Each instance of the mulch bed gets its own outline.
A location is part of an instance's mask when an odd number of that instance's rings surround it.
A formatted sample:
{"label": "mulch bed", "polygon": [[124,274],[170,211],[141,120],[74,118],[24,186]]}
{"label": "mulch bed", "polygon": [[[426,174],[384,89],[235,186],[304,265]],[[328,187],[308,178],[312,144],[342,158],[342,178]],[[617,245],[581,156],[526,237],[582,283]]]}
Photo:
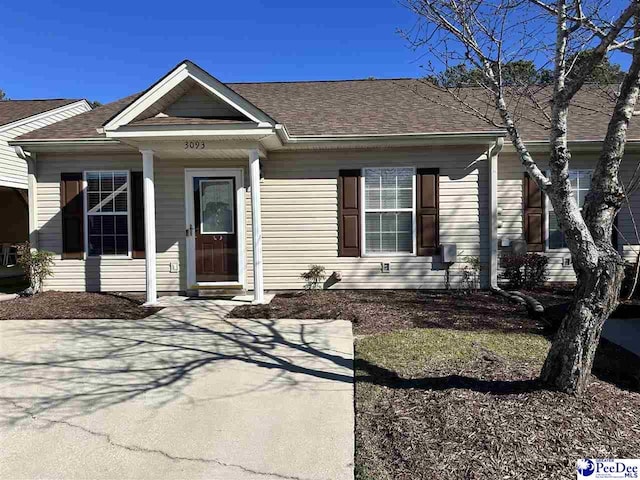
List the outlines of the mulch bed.
{"label": "mulch bed", "polygon": [[324,290],[278,294],[269,305],[244,306],[237,307],[228,315],[233,318],[258,318],[341,319],[353,321],[355,334],[366,334],[386,332],[407,328],[447,328],[461,330],[493,330],[512,332],[543,333],[545,323],[528,318],[525,309],[502,298],[487,292],[463,293],[451,291],[421,291],[405,290],[357,291]]}
{"label": "mulch bed", "polygon": [[640,451],[640,395],[594,379],[585,394],[580,398],[540,389],[536,380],[540,365],[484,358],[480,355],[475,360],[464,364],[428,365],[418,378],[403,379],[375,366],[357,363],[356,401],[357,407],[356,424],[357,480],[412,479],[530,479],[575,478],[575,461],[580,458],[637,458]]}
{"label": "mulch bed", "polygon": [[0,320],[27,319],[127,319],[135,320],[144,318],[162,309],[141,307],[145,299],[140,295],[125,295],[102,293],[46,291],[31,297],[22,297],[8,301],[0,302]]}
{"label": "mulch bed", "polygon": [[[551,286],[532,290],[524,291],[542,303],[545,308],[545,318],[555,325],[559,325],[564,315],[568,309],[573,299],[573,288],[566,286],[552,287]],[[640,318],[640,299],[636,298],[629,300],[622,301],[618,306],[612,315],[613,318]]]}

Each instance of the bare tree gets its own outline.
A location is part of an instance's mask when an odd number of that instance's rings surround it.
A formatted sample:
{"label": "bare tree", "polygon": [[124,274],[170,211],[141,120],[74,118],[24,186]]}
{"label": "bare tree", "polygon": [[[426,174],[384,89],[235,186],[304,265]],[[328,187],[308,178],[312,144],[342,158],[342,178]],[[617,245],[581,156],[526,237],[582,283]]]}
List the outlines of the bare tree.
{"label": "bare tree", "polygon": [[[631,0],[618,10],[606,1],[561,0],[549,5],[540,0],[406,0],[406,6],[416,14],[418,21],[413,29],[404,34],[415,47],[427,47],[431,56],[447,68],[462,63],[480,72],[473,89],[444,86],[434,87],[454,98],[460,110],[505,129],[525,170],[549,197],[570,251],[577,279],[574,300],[557,333],[541,373],[541,379],[553,388],[576,394],[582,393],[586,386],[604,322],[617,305],[624,272],[622,259],[611,243],[613,221],[624,199],[623,189],[617,177],[625,146],[627,129],[638,97],[640,70],[640,0]],[[607,91],[613,99],[608,127],[583,210],[579,208],[570,184],[569,169],[571,156],[567,135],[570,107],[577,94],[614,49],[632,55],[631,63],[618,90]],[[551,86],[504,83],[505,65],[518,59],[528,59],[553,71]],[[549,175],[544,173],[523,139],[528,135],[522,128],[533,123],[546,126],[549,133]],[[436,102],[451,103],[430,95]]]}

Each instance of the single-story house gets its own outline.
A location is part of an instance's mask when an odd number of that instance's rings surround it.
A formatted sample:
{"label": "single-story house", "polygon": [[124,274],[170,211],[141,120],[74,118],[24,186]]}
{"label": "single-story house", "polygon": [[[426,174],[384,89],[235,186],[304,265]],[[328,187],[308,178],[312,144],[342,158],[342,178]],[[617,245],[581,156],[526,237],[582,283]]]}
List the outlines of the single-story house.
{"label": "single-story house", "polygon": [[[436,90],[413,79],[240,83],[223,83],[190,61],[183,61],[145,91],[17,137],[11,144],[30,162],[30,230],[33,243],[56,254],[54,274],[45,288],[74,291],[142,291],[153,304],[158,294],[185,293],[195,295],[217,289],[253,291],[257,302],[262,301],[264,290],[299,289],[304,283],[300,276],[312,264],[323,265],[331,276],[331,288],[361,289],[458,287],[467,256],[480,258],[482,287],[498,284],[500,255],[518,246],[550,256],[551,281],[575,280],[568,253],[551,207],[525,174],[503,131],[461,111],[449,97],[432,98]],[[608,98],[600,89],[586,87],[573,105],[570,130],[576,196],[582,202],[606,130]],[[524,114],[520,120],[525,140],[544,166],[548,149],[546,128]],[[619,215],[620,249],[632,257],[636,240],[628,208]],[[637,166],[640,131],[634,124],[621,175],[628,180]],[[457,258],[449,258],[449,246],[457,246]],[[640,211],[638,199],[631,197],[633,211]]]}
{"label": "single-story house", "polygon": [[92,109],[85,100],[69,99],[47,99],[43,100],[0,100],[0,244],[13,244],[26,241],[28,237],[28,185],[27,162],[16,154],[14,148],[7,143],[21,135],[87,111]]}

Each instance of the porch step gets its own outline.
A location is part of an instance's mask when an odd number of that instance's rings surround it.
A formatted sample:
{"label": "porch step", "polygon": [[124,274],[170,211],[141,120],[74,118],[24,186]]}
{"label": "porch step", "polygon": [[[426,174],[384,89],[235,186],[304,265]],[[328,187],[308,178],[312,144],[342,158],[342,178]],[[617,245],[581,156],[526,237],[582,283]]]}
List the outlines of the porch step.
{"label": "porch step", "polygon": [[240,286],[239,287],[231,286],[208,286],[204,287],[200,287],[196,290],[193,291],[195,295],[199,297],[220,298],[230,298],[238,296],[246,295],[247,291]]}

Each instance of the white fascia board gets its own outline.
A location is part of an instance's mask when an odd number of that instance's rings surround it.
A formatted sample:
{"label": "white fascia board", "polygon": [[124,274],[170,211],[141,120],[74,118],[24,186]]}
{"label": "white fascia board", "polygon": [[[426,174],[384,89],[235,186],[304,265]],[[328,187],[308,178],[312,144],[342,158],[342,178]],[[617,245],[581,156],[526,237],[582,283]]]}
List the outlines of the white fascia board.
{"label": "white fascia board", "polygon": [[107,151],[111,152],[120,151],[131,151],[130,147],[114,139],[98,138],[89,138],[87,139],[62,139],[40,140],[16,140],[7,143],[12,146],[21,146],[26,153],[36,152],[90,152]]}
{"label": "white fascia board", "polygon": [[506,135],[506,131],[498,130],[496,131],[466,132],[407,133],[393,134],[365,134],[323,135],[312,135],[290,136],[289,143],[303,143],[321,141],[344,141],[376,139],[376,140],[385,139],[397,139],[408,138],[417,139],[421,138],[430,139],[441,138],[466,140],[473,139],[481,140],[486,143],[486,138],[501,137]]}
{"label": "white fascia board", "polygon": [[207,128],[199,128],[199,126],[191,126],[188,128],[163,128],[157,127],[153,129],[145,130],[141,129],[119,130],[115,132],[109,131],[106,132],[107,138],[113,139],[140,138],[155,138],[160,139],[174,137],[183,137],[188,138],[192,137],[209,138],[240,137],[252,137],[261,138],[271,135],[275,133],[273,129],[230,129],[222,130]]}
{"label": "white fascia board", "polygon": [[83,138],[81,139],[75,138],[45,139],[34,139],[30,140],[28,139],[22,140],[18,139],[9,141],[8,144],[11,146],[20,146],[24,147],[54,145],[62,146],[73,145],[98,145],[107,144],[109,145],[118,144],[117,140],[110,139],[102,137],[96,138]]}
{"label": "white fascia board", "polygon": [[172,89],[189,76],[186,63],[182,63],[146,92],[139,98],[109,121],[104,127],[105,131],[115,129],[132,121],[140,114],[150,107]]}
{"label": "white fascia board", "polygon": [[485,145],[488,140],[493,140],[499,137],[504,137],[506,133],[502,131],[472,132],[450,132],[428,133],[396,134],[336,135],[298,136],[290,136],[284,127],[277,125],[276,131],[285,148],[323,146],[346,147],[351,144],[356,144],[364,146],[369,145],[373,146],[382,145],[425,145],[444,144],[453,145],[478,144]]}
{"label": "white fascia board", "polygon": [[181,64],[163,78],[139,98],[117,115],[104,126],[105,131],[114,130],[132,121],[186,79],[190,78],[209,92],[213,94],[229,105],[260,125],[272,127],[275,121],[248,101],[218,80],[194,64],[188,61]]}
{"label": "white fascia board", "polygon": [[276,122],[264,112],[259,109],[221,82],[193,63],[188,66],[188,71],[191,77],[201,86],[244,115],[262,126],[266,125],[273,127]]}
{"label": "white fascia board", "polygon": [[91,107],[85,99],[59,107],[28,117],[6,124],[0,126],[0,132],[9,130],[34,121],[40,120],[52,115],[59,113],[63,113],[68,110],[81,106],[85,106],[85,112],[91,110]]}

